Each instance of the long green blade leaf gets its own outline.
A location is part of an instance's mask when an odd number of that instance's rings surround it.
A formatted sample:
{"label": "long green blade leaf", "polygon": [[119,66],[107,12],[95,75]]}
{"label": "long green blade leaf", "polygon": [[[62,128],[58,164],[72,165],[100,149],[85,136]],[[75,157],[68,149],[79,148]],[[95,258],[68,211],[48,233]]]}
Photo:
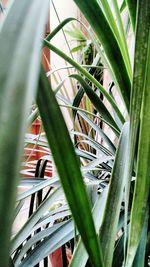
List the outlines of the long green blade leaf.
{"label": "long green blade leaf", "polygon": [[[78,163],[70,137],[61,112],[58,105],[53,92],[47,79],[42,70],[41,74],[38,94],[37,99],[38,106],[46,133],[49,144],[53,154],[54,160],[56,164],[61,181],[64,191],[72,212],[76,224],[85,246],[89,254],[91,261],[95,267],[103,266],[102,256],[101,254],[100,247],[96,233],[88,199]],[[61,135],[59,130],[57,129],[61,129]]]}
{"label": "long green blade leaf", "polygon": [[126,145],[128,137],[129,124],[127,122],[123,127],[118,146],[117,150],[114,164],[112,172],[110,185],[104,217],[102,226],[100,230],[100,238],[102,246],[102,249],[104,257],[104,262],[105,266],[110,267],[111,267],[112,263],[115,240],[115,237],[117,233],[117,226],[120,212],[120,208],[123,195],[124,181],[124,173],[125,163],[127,155],[127,147]]}
{"label": "long green blade leaf", "polygon": [[139,1],[138,13],[137,15],[138,21],[137,19],[136,38],[135,50],[134,63],[134,71],[133,78],[132,91],[130,107],[130,126],[129,135],[128,150],[129,150],[128,154],[128,158],[126,164],[126,184],[125,188],[126,196],[125,206],[126,212],[125,216],[126,224],[127,225],[128,202],[129,197],[130,185],[132,175],[133,165],[135,157],[136,149],[136,145],[138,141],[138,137],[140,120],[140,116],[144,86],[144,79],[146,68],[147,56],[149,43],[148,38],[149,38],[150,24],[150,1]]}
{"label": "long green blade leaf", "polygon": [[[145,76],[143,77],[144,81],[144,89],[143,102],[141,114],[141,118],[140,133],[138,149],[137,170],[136,179],[136,183],[132,208],[131,221],[130,231],[128,245],[127,257],[126,266],[131,267],[138,247],[141,238],[142,230],[146,214],[147,205],[149,193],[150,181],[149,177],[150,169],[149,159],[150,157],[150,115],[149,117],[150,109],[150,26],[149,28],[149,36],[148,45],[147,58]],[[146,5],[146,2],[150,8],[150,2],[148,1],[141,1],[141,4]],[[150,20],[150,9],[148,11],[149,15],[149,22]]]}
{"label": "long green blade leaf", "polygon": [[[116,19],[112,12],[112,8],[110,4],[109,5],[108,0],[100,0],[98,1],[100,5],[101,6],[102,6],[104,12],[108,22],[115,36],[121,50],[126,66],[130,78],[131,80],[132,74],[130,61],[127,44],[124,33],[124,30],[122,26],[122,22],[118,5],[117,0],[113,0],[113,4],[115,13],[116,15]],[[116,20],[117,18],[118,26],[117,28]]]}
{"label": "long green blade leaf", "polygon": [[27,110],[30,105],[36,90],[39,70],[41,44],[41,36],[44,30],[47,12],[47,0],[42,3],[40,0],[35,1],[27,0],[17,0],[12,2],[10,9],[2,26],[0,34],[0,57],[1,61],[0,82],[1,86],[0,95],[0,174],[0,230],[1,234],[0,241],[0,266],[8,267],[11,227],[14,213],[15,198],[17,179],[19,169],[21,153],[23,146],[23,138],[26,122],[27,114]]}
{"label": "long green blade leaf", "polygon": [[[97,233],[98,233],[102,223],[102,220],[105,208],[108,192],[108,186],[99,196],[93,208],[93,215],[96,227],[96,229]],[[83,244],[82,240],[80,240],[74,252],[73,257],[69,266],[70,267],[74,267],[78,266],[83,267],[85,266],[88,259],[88,255]]]}

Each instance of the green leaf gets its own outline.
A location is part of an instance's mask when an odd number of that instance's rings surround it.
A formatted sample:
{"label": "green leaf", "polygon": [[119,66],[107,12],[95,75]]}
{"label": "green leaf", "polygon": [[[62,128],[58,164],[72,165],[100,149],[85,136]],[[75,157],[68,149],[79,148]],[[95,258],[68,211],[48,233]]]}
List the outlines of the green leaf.
{"label": "green leaf", "polygon": [[[63,117],[56,100],[53,92],[47,79],[42,70],[41,74],[39,87],[37,99],[37,102],[45,130],[47,137],[54,159],[61,181],[63,188],[71,210],[73,216],[76,224],[85,246],[89,254],[91,261],[95,267],[103,266],[102,257],[100,247],[96,233],[88,199],[78,163],[70,137],[65,123]],[[60,136],[60,132],[57,128],[61,129],[61,139]]]}
{"label": "green leaf", "polygon": [[112,263],[114,247],[116,234],[117,234],[117,227],[119,218],[121,203],[123,195],[124,182],[124,175],[125,163],[127,156],[127,143],[128,137],[129,123],[125,123],[123,127],[118,146],[114,163],[113,169],[112,171],[110,185],[108,195],[105,212],[101,229],[100,230],[100,239],[102,247],[102,249],[104,257],[104,265],[108,267],[111,267]]}
{"label": "green leaf", "polygon": [[128,203],[130,187],[130,183],[131,181],[134,161],[137,156],[136,147],[138,143],[139,130],[140,122],[140,115],[142,103],[143,90],[144,90],[145,77],[147,57],[149,45],[150,17],[150,1],[140,1],[139,4],[138,13],[137,18],[138,18],[137,22],[136,33],[135,50],[134,63],[134,68],[133,79],[131,99],[130,110],[130,128],[129,132],[128,153],[128,158],[126,164],[126,184],[125,188],[126,196],[125,206],[126,212],[126,225],[127,223]]}
{"label": "green leaf", "polygon": [[[95,204],[93,208],[93,215],[96,226],[96,229],[97,233],[98,233],[101,226],[104,212],[107,198],[108,192],[108,188],[109,187],[105,188],[103,192],[99,195]],[[75,266],[85,267],[86,263],[88,259],[88,255],[83,244],[82,240],[80,240],[74,252],[73,257],[69,266],[70,267],[77,267]]]}
{"label": "green leaf", "polygon": [[96,0],[91,1],[87,0],[83,1],[78,0],[74,0],[74,1],[78,6],[83,13],[99,39],[103,47],[110,64],[117,82],[117,85],[120,90],[121,95],[127,109],[128,112],[129,110],[130,93],[131,89],[131,82],[129,78],[126,66],[117,41],[104,15],[102,10],[98,4]]}
{"label": "green leaf", "polygon": [[27,116],[27,111],[33,99],[36,90],[39,71],[41,44],[42,46],[41,37],[44,30],[47,12],[48,2],[47,0],[43,3],[39,0],[35,1],[27,0],[17,0],[12,2],[10,8],[1,28],[0,37],[0,56],[1,60],[0,83],[1,85],[0,96],[0,176],[0,228],[1,236],[0,265],[4,267],[8,267],[10,240],[11,227],[15,209],[14,210],[15,203],[16,185],[18,182],[17,176],[18,176],[23,145],[23,137],[25,129]]}
{"label": "green leaf", "polygon": [[116,104],[114,100],[103,87],[91,74],[82,67],[79,64],[69,57],[64,53],[60,50],[54,46],[45,39],[46,40],[43,40],[45,46],[47,47],[61,57],[73,66],[80,72],[100,90],[104,95],[112,106],[115,111],[117,115],[120,119],[120,120],[123,124],[125,120],[122,114]]}
{"label": "green leaf", "polygon": [[147,242],[147,238],[148,222],[148,210],[147,208],[147,213],[145,219],[145,221],[143,225],[142,234],[138,249],[137,250],[136,254],[132,267],[144,267],[145,265],[145,255]]}
{"label": "green leaf", "polygon": [[118,137],[118,133],[119,129],[116,123],[108,110],[100,99],[97,95],[92,89],[84,80],[80,75],[76,74],[73,74],[69,76],[72,77],[78,80],[82,86],[87,95],[93,104],[94,106],[100,114],[110,125],[112,124],[117,131],[116,131],[113,129],[112,129]]}
{"label": "green leaf", "polygon": [[126,7],[126,0],[123,0],[120,8],[120,12],[122,13]]}
{"label": "green leaf", "polygon": [[[150,109],[150,74],[150,27],[149,28],[148,43],[145,43],[145,49],[147,46],[147,51],[146,66],[145,75],[143,76],[144,84],[143,100],[141,114],[140,134],[139,138],[138,149],[137,165],[136,182],[135,186],[133,202],[132,206],[131,221],[129,239],[128,244],[127,257],[126,266],[131,267],[140,241],[144,222],[145,221],[147,205],[149,193],[150,181],[149,177],[150,169],[149,159],[150,157],[150,130],[149,132],[150,124],[150,115],[149,117]],[[142,7],[139,11],[142,16],[145,15],[148,20],[149,26],[150,24],[150,1],[141,1],[140,6]],[[141,14],[141,11],[144,9],[146,13]]]}
{"label": "green leaf", "polygon": [[126,4],[128,7],[130,18],[133,30],[134,32],[136,28],[136,11],[138,3],[139,2],[141,1],[138,0],[126,0]]}
{"label": "green leaf", "polygon": [[118,240],[116,241],[117,243],[115,247],[113,258],[112,267],[122,267],[124,256],[124,234],[123,233],[119,240],[118,242]]}
{"label": "green leaf", "polygon": [[[106,122],[112,129],[116,135],[117,136],[119,136],[118,132],[120,132],[120,130],[118,127],[118,126],[108,110],[101,99],[100,99],[90,86],[88,85],[80,75],[76,74],[73,74],[69,75],[69,78],[73,78],[80,82],[80,83],[83,88],[83,89],[86,93],[89,99],[90,99],[94,106],[102,117]],[[60,89],[68,77],[66,77],[57,87],[54,92],[57,93],[58,89],[59,91]],[[79,97],[81,96],[82,98],[83,93],[84,92],[80,91],[81,95],[79,95]]]}
{"label": "green leaf", "polygon": [[26,192],[20,193],[17,197],[17,201],[18,201],[22,200],[26,198],[32,194],[39,191],[39,190],[43,189],[48,186],[53,185],[59,184],[59,179],[58,177],[54,177],[54,178],[49,179],[45,181],[41,181],[39,184],[35,185],[30,189],[25,191]]}
{"label": "green leaf", "polygon": [[47,41],[49,41],[61,30],[62,30],[63,27],[70,22],[76,20],[75,18],[71,17],[68,18],[64,20],[50,33],[46,38]]}
{"label": "green leaf", "polygon": [[87,38],[86,37],[80,29],[75,27],[74,25],[72,29],[71,28],[64,31],[71,37],[74,38],[78,41],[81,41],[86,42]]}
{"label": "green leaf", "polygon": [[[82,99],[83,99],[84,93],[84,91],[82,87],[80,88],[79,89],[77,93],[74,98],[72,106],[73,105],[75,107],[79,107],[80,104]],[[74,120],[75,120],[77,112],[77,110],[75,109],[73,109],[73,114]]]}
{"label": "green leaf", "polygon": [[39,114],[37,107],[28,117],[27,125],[29,128],[38,116]]}
{"label": "green leaf", "polygon": [[[75,110],[80,113],[81,116],[81,112],[83,115],[83,113],[89,115],[96,117],[97,117],[97,115],[88,111],[85,109],[79,108],[75,108],[77,107],[72,106],[70,100],[66,99],[66,98],[59,94],[56,95],[58,99],[65,103],[65,105],[61,104],[58,106],[60,106],[73,109],[74,110]],[[118,130],[111,124],[107,122],[109,121],[106,121],[103,117],[99,115],[98,118],[99,118],[105,123],[112,129],[114,129],[112,130],[117,133],[116,134],[118,137],[120,133],[120,130]]]}
{"label": "green leaf", "polygon": [[[94,146],[96,150],[99,150],[99,152],[102,151],[102,153],[108,155],[112,155],[112,154],[107,148],[103,146],[99,143],[87,135],[79,132],[75,132],[71,131],[71,134],[75,134],[81,136],[82,136],[86,139],[90,141],[91,142],[89,142],[94,149]],[[95,157],[96,157],[96,155],[92,155]],[[86,150],[85,152],[87,152]]]}
{"label": "green leaf", "polygon": [[[130,61],[129,53],[127,45],[127,41],[125,37],[124,30],[122,23],[122,19],[121,18],[119,9],[118,5],[117,0],[113,0],[112,3],[112,5],[108,3],[108,0],[98,0],[99,4],[107,19],[109,25],[112,30],[112,31],[115,36],[122,54],[124,60],[128,73],[130,80],[132,76],[131,64]],[[112,12],[112,9],[114,6],[115,16]]]}
{"label": "green leaf", "polygon": [[72,54],[73,53],[77,52],[85,47],[83,46],[85,45],[79,45],[71,49]]}
{"label": "green leaf", "polygon": [[[53,224],[58,220],[62,220],[66,217],[71,216],[71,211],[69,209],[65,209],[64,206],[61,212],[57,212],[58,209],[50,211],[50,212],[39,220],[33,228],[33,231],[35,231],[44,225],[51,223],[53,223]],[[57,199],[56,202],[57,204]],[[61,199],[60,200],[61,202]]]}
{"label": "green leaf", "polygon": [[[59,97],[57,94],[57,98],[61,100],[65,103],[68,103],[66,104],[61,104],[58,106],[63,107],[70,108],[77,111],[81,116],[81,112],[83,115],[83,113],[94,117],[97,117],[105,123],[111,128],[115,130],[113,131],[116,131],[119,136],[120,132],[120,131],[113,127],[113,125],[108,123],[105,119],[100,116],[86,110],[82,108],[78,108],[74,106],[72,106],[70,101],[69,101],[63,97],[59,95]],[[118,122],[117,124],[119,124]],[[121,125],[120,126],[121,128]]]}
{"label": "green leaf", "polygon": [[23,200],[19,202],[15,209],[15,213],[14,218],[16,218],[16,217],[20,211],[24,204],[24,200]]}
{"label": "green leaf", "polygon": [[86,171],[84,170],[89,170],[93,168],[94,167],[98,166],[98,165],[103,163],[104,162],[108,162],[114,160],[114,157],[112,156],[106,156],[102,157],[95,159],[89,163],[82,167],[82,170]]}
{"label": "green leaf", "polygon": [[109,147],[110,151],[114,154],[116,150],[115,146],[111,141],[108,136],[104,133],[103,129],[102,129],[95,123],[90,119],[89,120],[88,116],[83,113],[84,112],[78,111],[78,113],[81,117],[85,119],[86,123],[87,121],[89,125],[98,133],[107,144]]}
{"label": "green leaf", "polygon": [[[101,61],[101,56],[98,54],[97,54],[92,63],[90,66],[89,70],[88,70],[90,74],[94,75],[95,73],[96,68],[101,67],[102,62],[101,64],[102,59]],[[82,99],[84,95],[84,91],[82,87],[78,89],[78,91],[74,98],[73,103],[72,105],[76,107],[78,107],[81,102]],[[75,110],[73,110],[73,114],[74,118],[74,120],[77,112],[76,110]]]}
{"label": "green leaf", "polygon": [[[116,17],[118,28],[119,33],[120,33],[119,43],[123,45],[122,46],[120,44],[120,46],[122,49],[122,53],[124,56],[125,63],[127,68],[130,79],[131,81],[132,77],[132,72],[131,63],[130,59],[128,46],[124,28],[123,23],[125,22],[122,19],[121,14],[119,9],[119,5],[117,0],[113,0],[112,2],[114,10],[115,15]],[[118,38],[117,39],[118,41]],[[123,46],[123,49],[122,47]]]}

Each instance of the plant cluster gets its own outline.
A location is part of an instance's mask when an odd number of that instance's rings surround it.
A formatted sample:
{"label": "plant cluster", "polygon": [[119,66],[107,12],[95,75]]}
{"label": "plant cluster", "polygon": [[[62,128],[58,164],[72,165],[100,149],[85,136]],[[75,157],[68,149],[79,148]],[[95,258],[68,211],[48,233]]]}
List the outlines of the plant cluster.
{"label": "plant cluster", "polygon": [[[8,13],[3,20],[0,33],[0,57],[1,61],[0,80],[1,87],[0,94],[0,239],[0,266],[6,267],[11,266],[19,267],[36,266],[43,260],[44,266],[48,266],[48,255],[62,246],[63,256],[63,267],[68,266],[68,257],[70,267],[82,267],[86,266],[103,267],[144,267],[149,266],[149,195],[150,181],[149,177],[150,169],[150,47],[150,0],[124,0],[120,8],[117,0],[74,0],[88,22],[89,27],[80,22],[87,33],[82,35],[74,26],[74,31],[66,30],[63,35],[70,34],[82,42],[68,55],[52,44],[54,36],[72,21],[76,22],[76,18],[68,18],[61,22],[47,37],[42,39],[47,15],[48,0],[13,0],[9,8]],[[37,164],[34,179],[18,179],[23,148],[30,144],[37,145],[43,147],[48,152]],[[41,49],[46,47],[64,59],[68,63],[64,68],[68,70],[68,76],[62,79],[59,75],[59,69],[51,70],[46,73],[41,63]],[[30,196],[30,203],[28,219],[14,237],[11,233],[14,219],[19,213],[25,201]],[[25,134],[27,127],[40,115],[43,128],[38,136]],[[53,160],[56,167],[55,176],[50,179],[46,179],[45,174],[46,165],[49,160]],[[68,130],[62,113],[61,108],[67,109],[72,122],[72,130]],[[103,73],[106,69],[109,73],[111,83],[108,89],[103,86]],[[130,55],[128,41],[129,29],[132,33],[134,45],[134,55]],[[73,101],[69,96],[65,83],[66,79],[70,79],[74,94]],[[27,184],[33,186],[24,192],[16,195],[17,187]],[[81,50],[80,62],[76,62],[72,57],[72,53]],[[127,23],[125,28],[122,18],[122,13],[126,11]],[[116,94],[120,96],[124,112],[117,102]],[[57,88],[53,88],[51,81],[52,77],[57,82]],[[88,44],[93,54],[85,53]]]}

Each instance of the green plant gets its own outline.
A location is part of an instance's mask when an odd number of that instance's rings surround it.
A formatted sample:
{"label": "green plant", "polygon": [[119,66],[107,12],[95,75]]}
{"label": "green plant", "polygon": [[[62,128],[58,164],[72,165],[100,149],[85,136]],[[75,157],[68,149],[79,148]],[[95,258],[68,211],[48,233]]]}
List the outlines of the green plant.
{"label": "green plant", "polygon": [[[52,45],[51,41],[55,34],[74,18],[69,18],[60,24],[47,38],[43,40],[43,44],[66,60],[77,71],[67,77],[76,81],[77,86],[81,86],[96,111],[96,114],[79,107],[58,93],[65,80],[61,81],[56,91],[53,91],[43,69],[40,65],[40,39],[44,26],[47,1],[30,1],[21,1],[15,0],[2,26],[0,37],[0,50],[3,67],[0,72],[1,90],[0,105],[1,109],[0,148],[0,227],[1,237],[0,264],[4,267],[9,267],[9,255],[14,253],[19,247],[20,252],[15,266],[33,266],[58,247],[64,244],[74,237],[72,220],[67,221],[39,232],[28,241],[26,246],[20,247],[30,234],[46,223],[47,218],[43,215],[59,197],[64,200],[61,184],[65,193],[78,233],[81,237],[75,250],[70,266],[85,266],[89,257],[88,265],[96,267],[104,266],[123,266],[127,267],[147,266],[149,252],[147,247],[149,232],[149,150],[150,138],[149,131],[150,91],[150,0],[129,1],[123,2],[123,7],[127,6],[135,34],[135,44],[133,74],[131,65],[127,41],[117,0],[112,1],[114,11],[111,10],[109,1],[99,1],[93,0],[75,1],[85,16],[92,28],[90,35],[96,50],[104,65],[109,71],[124,104],[126,116],[122,114],[115,99],[91,73],[67,55]],[[38,137],[39,145],[50,147],[60,179],[60,183],[57,177],[50,180],[45,180],[35,186],[18,197],[17,201],[22,201],[27,197],[47,186],[53,186],[53,190],[12,240],[10,245],[10,234],[15,208],[15,194],[20,163],[21,148],[23,147],[23,135],[25,128],[28,109],[35,98],[47,138]],[[65,106],[77,111],[77,114],[83,118],[93,130],[99,133],[105,143],[101,145],[96,138],[88,133],[78,132],[72,132],[72,135],[83,136],[83,142],[94,148],[90,152],[79,148],[75,150],[58,104],[55,97],[62,100]],[[104,172],[110,181],[105,181],[105,188],[97,198],[91,211],[91,207],[85,186],[87,177],[95,182],[99,183],[98,177]],[[109,126],[115,135],[117,141],[115,145],[103,128],[96,124],[94,120],[96,116]],[[62,206],[58,211],[58,217],[62,219],[70,214],[68,207]],[[96,92],[100,91],[110,104],[111,111]],[[38,115],[38,110],[29,116],[28,123]],[[26,136],[25,143],[36,143],[35,138],[31,139]],[[79,157],[86,158],[86,163],[80,164]],[[84,95],[77,94],[79,104]],[[16,214],[20,207],[21,202],[18,203]],[[54,213],[49,210],[49,218]],[[49,248],[49,240],[53,242]],[[38,87],[37,94],[33,91]],[[34,245],[33,250],[27,251]],[[7,201],[7,210],[4,208]],[[32,21],[33,27],[29,27]],[[39,20],[39,9],[41,13]]]}

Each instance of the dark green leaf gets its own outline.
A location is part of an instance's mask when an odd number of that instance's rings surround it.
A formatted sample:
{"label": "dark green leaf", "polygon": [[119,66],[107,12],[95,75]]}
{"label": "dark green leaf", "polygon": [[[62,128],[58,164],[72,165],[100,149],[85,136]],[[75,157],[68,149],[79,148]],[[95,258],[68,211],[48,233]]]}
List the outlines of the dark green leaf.
{"label": "dark green leaf", "polygon": [[[89,254],[91,261],[95,267],[103,266],[102,257],[98,240],[96,233],[88,199],[78,163],[70,137],[66,126],[61,112],[58,105],[53,92],[47,79],[45,75],[41,70],[41,74],[39,87],[37,101],[39,109],[49,144],[53,154],[54,159],[61,181],[62,185],[76,224],[85,246]],[[60,132],[57,128],[61,129],[61,139],[60,136]]]}
{"label": "dark green leaf", "polygon": [[[149,159],[150,159],[150,115],[149,117],[150,109],[150,74],[150,27],[149,28],[149,36],[148,43],[145,44],[145,49],[147,46],[146,70],[143,78],[144,82],[143,103],[142,102],[141,119],[138,147],[137,165],[136,182],[134,192],[133,204],[132,205],[131,221],[129,237],[127,255],[127,259],[126,266],[131,267],[141,238],[143,226],[145,220],[148,200],[149,195],[150,181],[149,177],[150,169]],[[143,3],[143,7],[147,13],[144,15],[148,14],[149,21],[148,22],[150,26],[150,2],[150,1],[149,0],[145,1],[141,1],[141,6]],[[145,8],[145,6],[149,8],[147,11]],[[142,64],[141,67],[142,69]]]}
{"label": "dark green leaf", "polygon": [[150,0],[146,1],[139,1],[138,18],[136,32],[135,54],[134,59],[134,68],[133,79],[131,99],[130,112],[130,128],[129,132],[128,153],[128,158],[126,164],[126,189],[125,187],[126,195],[125,207],[126,209],[126,225],[127,223],[127,215],[129,194],[130,188],[130,184],[132,176],[133,166],[135,158],[137,158],[136,145],[138,144],[138,140],[140,121],[140,115],[142,103],[142,99],[144,87],[145,79],[146,66],[148,50],[150,45],[149,41],[150,21]]}
{"label": "dark green leaf", "polygon": [[136,28],[136,12],[137,6],[139,1],[137,0],[126,0],[126,4],[128,7],[130,18],[133,29],[134,32]]}

